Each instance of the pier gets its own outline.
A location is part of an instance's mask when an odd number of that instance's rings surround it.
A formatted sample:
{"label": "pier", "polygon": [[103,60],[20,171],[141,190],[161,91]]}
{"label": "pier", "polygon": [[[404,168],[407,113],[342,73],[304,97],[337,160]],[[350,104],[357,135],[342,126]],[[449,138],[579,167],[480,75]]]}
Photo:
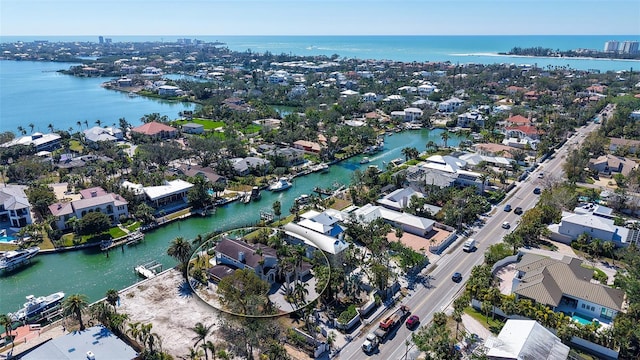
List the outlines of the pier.
{"label": "pier", "polygon": [[137,244],[143,240],[145,235],[141,231],[136,231],[129,234],[119,238],[102,241],[99,248],[103,251],[107,251],[115,247],[125,245],[133,245]]}
{"label": "pier", "polygon": [[162,271],[162,264],[156,261],[151,261],[146,263],[138,265],[134,269],[137,274],[145,278],[145,279],[149,279],[154,277]]}

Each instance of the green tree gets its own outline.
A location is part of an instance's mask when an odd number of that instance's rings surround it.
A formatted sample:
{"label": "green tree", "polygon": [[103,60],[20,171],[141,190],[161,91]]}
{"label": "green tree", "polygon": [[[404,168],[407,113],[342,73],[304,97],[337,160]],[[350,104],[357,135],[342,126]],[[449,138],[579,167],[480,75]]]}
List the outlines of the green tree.
{"label": "green tree", "polygon": [[212,204],[212,199],[209,193],[209,181],[203,176],[199,175],[192,178],[193,187],[188,191],[187,196],[188,201],[191,206],[196,209],[202,209],[207,207]]}
{"label": "green tree", "polygon": [[11,339],[12,347],[12,351],[13,349],[15,344],[14,343],[12,335],[13,327],[13,319],[7,314],[0,314],[0,326],[4,327],[5,329],[6,334],[9,339]]}
{"label": "green tree", "polygon": [[172,257],[179,261],[182,270],[186,275],[187,265],[193,251],[192,247],[190,242],[186,240],[182,237],[176,237],[171,243],[167,251],[167,255]]}
{"label": "green tree", "polygon": [[274,213],[275,216],[279,218],[281,214],[281,205],[280,201],[276,200],[273,204],[272,206]]}
{"label": "green tree", "polygon": [[57,201],[55,194],[52,189],[45,185],[33,185],[35,186],[30,186],[26,192],[29,202],[40,216],[43,219],[49,212],[48,207],[53,204]]}
{"label": "green tree", "polygon": [[118,291],[114,289],[108,289],[106,293],[106,300],[114,309],[114,311],[118,311],[117,310],[116,306],[120,298]]}
{"label": "green tree", "polygon": [[67,316],[73,315],[79,323],[80,331],[85,330],[85,326],[83,322],[82,316],[82,312],[88,307],[88,304],[86,296],[81,294],[74,294],[67,297],[63,302],[62,306],[64,315]]}
{"label": "green tree", "polygon": [[237,269],[230,275],[223,278],[218,285],[217,293],[219,294],[221,303],[227,307],[232,312],[245,315],[264,315],[269,301],[267,294],[270,288],[269,284],[265,281],[259,278],[252,269]]}
{"label": "green tree", "polygon": [[78,224],[78,230],[79,234],[83,235],[94,234],[99,234],[103,232],[108,230],[111,226],[111,221],[108,215],[97,211],[95,212],[90,212],[83,216],[80,220]]}
{"label": "green tree", "polygon": [[455,349],[455,339],[451,337],[450,331],[446,328],[446,316],[442,313],[435,313],[433,322],[428,326],[422,327],[416,332],[412,334],[412,339],[416,346],[420,351],[425,352],[425,359],[430,360],[440,360],[444,359],[451,360],[461,359],[461,353]]}
{"label": "green tree", "polygon": [[[196,347],[201,341],[203,345],[207,343],[206,338],[210,333],[213,326],[213,324],[209,325],[205,325],[201,322],[197,322],[194,327],[189,329],[195,333],[193,340],[195,340],[194,347]],[[204,348],[205,358],[208,359],[208,352]]]}

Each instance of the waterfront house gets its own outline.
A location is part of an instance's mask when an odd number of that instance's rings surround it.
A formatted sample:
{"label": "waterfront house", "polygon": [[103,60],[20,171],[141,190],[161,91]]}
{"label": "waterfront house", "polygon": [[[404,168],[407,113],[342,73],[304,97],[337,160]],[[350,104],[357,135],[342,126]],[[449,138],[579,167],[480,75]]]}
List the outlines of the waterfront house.
{"label": "waterfront house", "polygon": [[476,111],[469,111],[471,112],[466,112],[457,116],[457,126],[464,128],[469,128],[474,124],[479,127],[483,129],[485,122],[485,118],[480,112]]}
{"label": "waterfront house", "polygon": [[11,141],[4,143],[0,145],[2,147],[7,148],[18,145],[31,146],[35,148],[36,152],[45,151],[52,151],[57,149],[60,147],[61,137],[60,135],[53,133],[44,134],[39,132],[36,132],[31,135],[27,135],[16,138]]}
{"label": "waterfront house", "polygon": [[401,228],[405,232],[419,236],[424,237],[432,231],[435,223],[435,221],[414,215],[385,208],[385,207],[368,204],[356,209],[353,213],[354,217],[366,223],[369,223],[379,218],[395,227]]}
{"label": "waterfront house", "polygon": [[508,319],[502,328],[497,337],[491,336],[485,340],[484,345],[486,352],[486,357],[490,360],[513,360],[526,359],[549,360],[564,360],[568,358],[570,348],[566,345],[552,332],[547,329],[534,320],[530,320]]}
{"label": "waterfront house", "polygon": [[283,228],[287,237],[287,242],[294,244],[304,244],[307,248],[307,257],[311,258],[315,249],[322,250],[328,258],[332,265],[341,265],[344,259],[344,251],[350,246],[344,239],[344,227],[339,223],[345,220],[346,214],[336,210],[328,209],[321,213],[314,210],[311,210],[300,215],[301,220],[297,222],[289,222]]}
{"label": "waterfront house", "polygon": [[31,208],[28,198],[25,192],[26,186],[20,185],[4,184],[0,189],[0,224],[7,223],[13,228],[20,228],[32,223]]}
{"label": "waterfront house", "polygon": [[179,88],[179,87],[168,85],[162,85],[162,86],[157,87],[158,95],[163,96],[170,96],[168,97],[180,96],[184,94],[184,91]]}
{"label": "waterfront house", "polygon": [[163,185],[143,187],[142,190],[146,197],[147,202],[156,209],[169,205],[178,205],[173,207],[176,208],[186,206],[187,202],[187,193],[194,185],[190,183],[180,179],[169,181],[165,181]]}
{"label": "waterfront house", "polygon": [[114,226],[119,222],[121,217],[129,217],[128,207],[128,203],[124,198],[117,194],[108,192],[100,187],[91,188],[80,190],[80,199],[68,202],[58,202],[49,206],[49,209],[54,218],[55,225],[58,230],[64,230],[69,229],[68,220],[74,217],[79,220],[83,218],[86,214],[93,212],[100,212],[107,215]]}
{"label": "waterfront house", "polygon": [[424,194],[411,188],[400,188],[384,196],[376,201],[379,204],[389,209],[400,211],[409,206],[411,199],[415,196],[419,198],[425,197]]}
{"label": "waterfront house", "polygon": [[451,113],[456,111],[461,107],[464,102],[464,101],[458,98],[454,97],[451,98],[446,100],[439,103],[437,108],[439,112],[447,113]]}
{"label": "waterfront house", "polygon": [[204,125],[195,123],[186,123],[181,126],[181,128],[184,133],[193,134],[203,134],[204,132]]}
{"label": "waterfront house", "polygon": [[276,280],[278,261],[276,250],[265,245],[259,244],[250,244],[243,241],[230,238],[223,236],[214,248],[215,257],[212,263],[213,266],[207,271],[215,282],[219,282],[223,278],[231,274],[235,269],[251,269],[263,280],[273,284]]}
{"label": "waterfront house", "polygon": [[217,182],[226,183],[226,178],[218,174],[213,170],[209,168],[202,167],[198,165],[181,164],[177,167],[177,171],[182,174],[189,177],[202,176],[210,182],[213,183]]}
{"label": "waterfront house", "polygon": [[93,146],[97,146],[97,143],[102,141],[111,142],[115,142],[123,140],[123,132],[119,128],[113,127],[102,127],[96,126],[89,129],[83,130],[85,140],[89,145]]}
{"label": "waterfront house", "polygon": [[512,291],[518,299],[525,298],[550,307],[554,311],[560,311],[573,316],[577,314],[584,318],[593,319],[606,324],[611,323],[617,314],[623,310],[625,295],[622,290],[591,282],[593,275],[593,269],[582,267],[582,260],[564,255],[563,260],[558,260],[531,253],[525,253],[514,266],[517,272],[513,280]]}
{"label": "waterfront house", "polygon": [[307,152],[318,154],[321,152],[322,147],[319,143],[306,140],[298,140],[293,143],[293,147],[299,149],[303,150]]}
{"label": "waterfront house", "polygon": [[244,176],[248,175],[252,172],[255,171],[262,175],[266,174],[270,169],[272,163],[268,160],[256,157],[247,157],[245,158],[238,158],[230,159],[235,173],[240,176]]}
{"label": "waterfront house", "polygon": [[278,148],[265,152],[266,155],[270,160],[274,167],[287,167],[296,166],[301,164],[305,161],[304,157],[305,151],[295,148],[287,147],[285,148]]}
{"label": "waterfront house", "polygon": [[134,128],[132,130],[133,133],[141,135],[158,139],[168,139],[177,137],[178,133],[176,129],[172,127],[162,123],[153,121]]}

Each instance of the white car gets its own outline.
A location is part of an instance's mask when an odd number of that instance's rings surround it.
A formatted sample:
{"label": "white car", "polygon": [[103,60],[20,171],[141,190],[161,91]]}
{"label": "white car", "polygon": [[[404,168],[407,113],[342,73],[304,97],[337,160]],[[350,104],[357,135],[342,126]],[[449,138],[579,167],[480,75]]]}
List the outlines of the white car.
{"label": "white car", "polygon": [[506,221],[504,223],[503,221],[502,228],[505,229],[509,229],[510,227],[510,223]]}

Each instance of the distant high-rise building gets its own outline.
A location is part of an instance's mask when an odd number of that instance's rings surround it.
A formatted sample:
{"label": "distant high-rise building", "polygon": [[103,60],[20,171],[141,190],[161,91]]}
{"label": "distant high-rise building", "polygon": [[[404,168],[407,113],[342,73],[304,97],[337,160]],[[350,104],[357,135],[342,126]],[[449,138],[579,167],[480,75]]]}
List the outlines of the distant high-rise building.
{"label": "distant high-rise building", "polygon": [[99,36],[99,44],[103,44],[104,42],[104,38],[103,36]]}
{"label": "distant high-rise building", "polygon": [[614,40],[610,41],[605,42],[604,48],[604,52],[610,53],[614,53],[618,51],[619,49],[619,42]]}
{"label": "distant high-rise building", "polygon": [[639,50],[639,45],[638,41],[624,41],[621,47],[620,52],[624,54],[637,54]]}
{"label": "distant high-rise building", "polygon": [[112,39],[110,38],[105,38],[105,42],[106,44],[110,44],[112,43]]}

